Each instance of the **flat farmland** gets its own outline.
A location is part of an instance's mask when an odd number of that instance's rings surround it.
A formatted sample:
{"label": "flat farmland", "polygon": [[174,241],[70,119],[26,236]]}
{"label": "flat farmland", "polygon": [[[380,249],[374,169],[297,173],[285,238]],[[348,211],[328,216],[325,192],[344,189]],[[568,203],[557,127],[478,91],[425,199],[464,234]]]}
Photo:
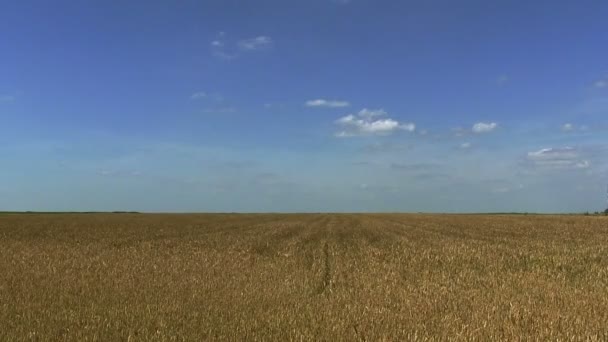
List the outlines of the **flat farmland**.
{"label": "flat farmland", "polygon": [[608,218],[594,216],[353,214],[208,214],[194,215],[144,214],[10,214],[0,215],[0,341],[72,341],[322,340],[326,341],[425,340],[608,340]]}

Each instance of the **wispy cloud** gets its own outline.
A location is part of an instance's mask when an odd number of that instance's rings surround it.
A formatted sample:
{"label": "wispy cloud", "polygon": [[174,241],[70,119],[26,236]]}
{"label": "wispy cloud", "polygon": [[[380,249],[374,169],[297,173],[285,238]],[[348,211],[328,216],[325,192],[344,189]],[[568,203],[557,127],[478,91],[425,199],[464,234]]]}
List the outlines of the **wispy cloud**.
{"label": "wispy cloud", "polygon": [[594,87],[599,88],[608,88],[608,78],[602,78],[604,79],[599,79],[594,82],[593,85]]}
{"label": "wispy cloud", "polygon": [[270,48],[275,43],[271,37],[262,35],[251,38],[239,40],[238,42],[229,41],[225,32],[219,32],[216,36],[210,43],[210,47],[213,55],[218,58],[225,60],[231,60],[237,58],[242,54],[258,50],[262,50]]}
{"label": "wispy cloud", "polygon": [[194,101],[200,101],[207,105],[207,108],[202,109],[202,113],[222,114],[229,113],[233,113],[238,110],[228,102],[224,98],[220,93],[210,93],[203,91],[199,91],[194,93],[189,98]]}
{"label": "wispy cloud", "polygon": [[361,110],[358,114],[359,116],[368,120],[371,120],[376,117],[379,117],[388,115],[388,114],[385,110],[381,109],[371,110],[366,108]]}
{"label": "wispy cloud", "polygon": [[487,123],[483,122],[479,122],[474,124],[472,128],[472,132],[477,134],[484,133],[488,133],[494,131],[498,126],[498,124],[494,122]]}
{"label": "wispy cloud", "polygon": [[207,97],[207,93],[203,91],[198,91],[200,92],[193,93],[190,98],[194,100],[206,98]]}
{"label": "wispy cloud", "polygon": [[213,55],[218,58],[225,60],[230,60],[236,58],[238,55],[234,52],[228,52],[228,49],[226,41],[226,32],[219,32],[216,36],[216,38],[210,42],[211,50]]}
{"label": "wispy cloud", "polygon": [[469,142],[463,142],[465,143],[461,143],[459,146],[460,149],[470,149],[472,146],[473,145]]}
{"label": "wispy cloud", "polygon": [[390,118],[382,119],[375,119],[378,117],[388,115],[383,109],[376,110],[362,109],[357,115],[351,114],[348,115],[336,120],[336,124],[343,128],[343,129],[335,134],[338,137],[370,136],[375,135],[389,135],[396,131],[402,130],[404,131],[411,132],[415,131],[415,123],[402,123],[396,120]]}
{"label": "wispy cloud", "polygon": [[591,162],[589,160],[582,158],[579,149],[571,147],[563,147],[561,148],[545,148],[535,151],[528,152],[526,159],[527,165],[530,166],[543,169],[587,169],[591,166]]}
{"label": "wispy cloud", "polygon": [[336,108],[341,108],[350,106],[350,103],[346,101],[331,100],[319,99],[314,99],[316,100],[312,100],[306,101],[305,105],[308,107],[317,107]]}
{"label": "wispy cloud", "polygon": [[566,124],[562,125],[561,130],[565,132],[573,131],[575,128],[573,124],[569,123],[564,123]]}
{"label": "wispy cloud", "polygon": [[214,101],[221,102],[225,99],[224,98],[220,93],[215,92],[211,93],[204,91],[198,91],[193,93],[190,97],[191,100],[210,100]]}
{"label": "wispy cloud", "polygon": [[242,40],[237,43],[238,49],[245,51],[250,51],[262,49],[270,47],[273,43],[273,41],[270,37],[266,36],[258,36],[253,38]]}
{"label": "wispy cloud", "polygon": [[565,123],[560,127],[561,131],[566,133],[577,132],[584,132],[589,131],[589,126],[585,125],[578,125],[570,123]]}

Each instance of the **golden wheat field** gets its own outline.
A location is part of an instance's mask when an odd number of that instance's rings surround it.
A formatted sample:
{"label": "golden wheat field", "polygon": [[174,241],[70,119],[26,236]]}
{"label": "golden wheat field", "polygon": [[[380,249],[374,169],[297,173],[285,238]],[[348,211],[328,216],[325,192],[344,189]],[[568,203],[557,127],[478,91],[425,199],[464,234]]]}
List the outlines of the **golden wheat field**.
{"label": "golden wheat field", "polygon": [[386,340],[608,340],[608,221],[607,217],[366,214],[216,214],[187,215],[147,214],[0,215],[0,341],[160,341],[243,340],[365,341]]}

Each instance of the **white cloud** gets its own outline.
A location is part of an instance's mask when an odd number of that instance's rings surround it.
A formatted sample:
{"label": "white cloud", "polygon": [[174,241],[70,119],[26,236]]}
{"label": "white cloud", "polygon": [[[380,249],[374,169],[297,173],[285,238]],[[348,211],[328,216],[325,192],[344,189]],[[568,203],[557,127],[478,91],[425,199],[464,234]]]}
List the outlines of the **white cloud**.
{"label": "white cloud", "polygon": [[384,116],[388,114],[383,110],[374,110],[362,109],[357,115],[351,114],[338,119],[336,123],[344,129],[336,133],[337,137],[367,136],[374,135],[388,135],[396,131],[401,130],[411,132],[415,131],[415,124],[411,123],[401,123],[398,121],[390,118],[380,119],[373,119],[379,116]]}
{"label": "white cloud", "polygon": [[562,148],[544,148],[537,151],[528,152],[527,156],[527,160],[531,166],[548,169],[588,169],[591,165],[591,161],[581,158],[580,153],[576,148],[570,147],[564,147]]}
{"label": "white cloud", "polygon": [[584,132],[589,130],[589,126],[585,125],[577,125],[570,123],[566,123],[561,126],[561,131],[566,132],[573,132],[575,131],[580,132]]}
{"label": "white cloud", "polygon": [[597,88],[608,88],[608,78],[606,79],[604,79],[596,80],[593,85]]}
{"label": "white cloud", "polygon": [[223,48],[223,44],[222,46],[212,48],[212,52],[215,57],[228,61],[234,59],[239,55],[235,53],[229,53]]}
{"label": "white cloud", "polygon": [[462,149],[467,149],[471,148],[472,144],[469,142],[465,142],[459,145],[461,146],[458,146]]}
{"label": "white cloud", "polygon": [[270,37],[266,36],[259,36],[256,37],[239,41],[237,45],[238,45],[239,49],[246,51],[258,50],[261,49],[266,48],[272,45],[274,41]]}
{"label": "white cloud", "polygon": [[217,102],[221,102],[225,101],[223,95],[217,92],[198,91],[198,92],[193,93],[190,97],[191,100],[206,100]]}
{"label": "white cloud", "polygon": [[411,132],[415,131],[416,127],[414,123],[408,123],[404,124],[400,124],[399,128],[409,132]]}
{"label": "white cloud", "polygon": [[560,159],[564,158],[569,159],[577,156],[576,150],[571,147],[565,147],[561,148],[544,148],[537,151],[528,152],[528,157],[534,159],[553,159],[557,157]]}
{"label": "white cloud", "polygon": [[364,108],[358,114],[359,116],[364,118],[371,119],[375,117],[384,116],[388,115],[388,113],[384,110],[383,109],[371,110]]}
{"label": "white cloud", "polygon": [[562,125],[561,130],[562,128],[562,131],[566,132],[574,130],[574,125],[570,123],[565,123],[567,124]]}
{"label": "white cloud", "polygon": [[197,92],[191,95],[191,99],[195,100],[197,99],[201,99],[207,97],[207,93],[202,91],[198,92]]}
{"label": "white cloud", "polygon": [[111,176],[115,174],[116,174],[116,172],[108,170],[99,170],[98,173],[98,175],[105,176]]}
{"label": "white cloud", "polygon": [[494,131],[498,126],[498,124],[494,122],[489,123],[479,122],[475,124],[474,124],[472,128],[472,132],[475,133],[486,133]]}
{"label": "white cloud", "polygon": [[264,49],[273,45],[273,41],[271,37],[265,36],[258,36],[253,38],[241,40],[237,42],[229,41],[225,32],[219,32],[216,36],[210,43],[212,54],[216,57],[225,60],[232,60],[238,57],[243,53]]}
{"label": "white cloud", "polygon": [[346,107],[350,106],[350,103],[346,101],[329,100],[321,99],[314,99],[316,100],[312,100],[306,101],[305,105],[309,107],[320,107],[335,108],[339,108]]}

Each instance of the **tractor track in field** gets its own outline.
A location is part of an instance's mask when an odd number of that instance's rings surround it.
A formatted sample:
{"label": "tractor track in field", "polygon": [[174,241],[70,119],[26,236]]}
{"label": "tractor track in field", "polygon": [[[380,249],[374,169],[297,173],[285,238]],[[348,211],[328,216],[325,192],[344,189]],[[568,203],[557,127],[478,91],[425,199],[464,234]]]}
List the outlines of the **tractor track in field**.
{"label": "tractor track in field", "polygon": [[332,282],[333,284],[332,275],[332,263],[330,249],[330,245],[332,238],[331,231],[335,220],[332,218],[324,220],[322,228],[322,237],[319,242],[318,245],[320,249],[320,255],[319,266],[321,275],[318,287],[316,291],[316,295],[324,295],[332,292]]}
{"label": "tractor track in field", "polygon": [[327,291],[331,292],[331,280],[332,280],[330,260],[329,250],[329,246],[326,241],[323,246],[323,270],[322,274],[321,283],[318,290],[318,294],[323,294],[327,292]]}

